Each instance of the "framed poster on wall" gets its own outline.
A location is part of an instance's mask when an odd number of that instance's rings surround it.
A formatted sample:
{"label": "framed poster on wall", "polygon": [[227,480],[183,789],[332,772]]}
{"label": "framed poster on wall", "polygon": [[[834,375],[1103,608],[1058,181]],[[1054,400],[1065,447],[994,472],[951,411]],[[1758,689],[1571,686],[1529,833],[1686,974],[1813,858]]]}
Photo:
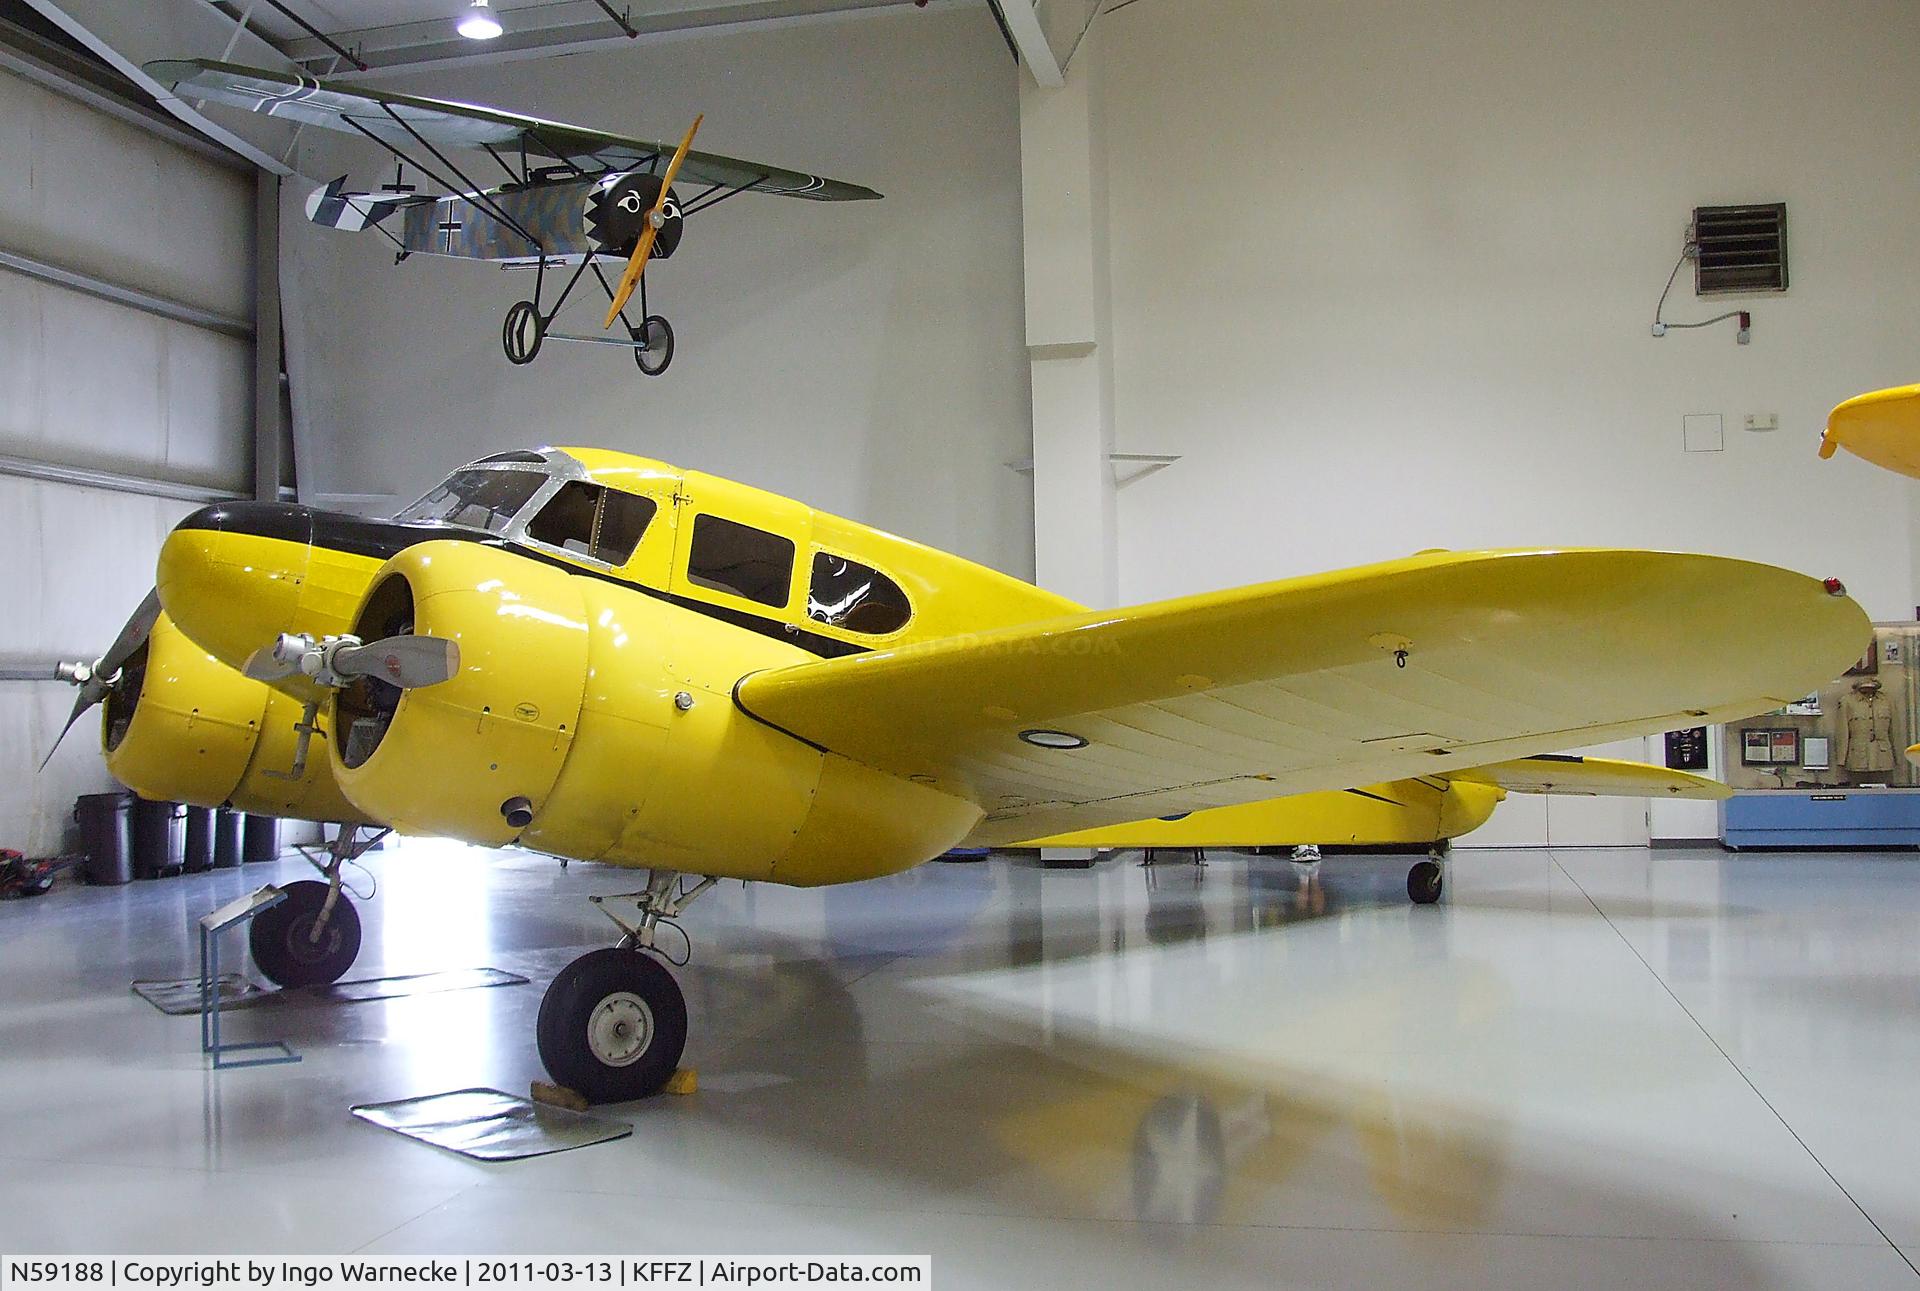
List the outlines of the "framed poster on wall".
{"label": "framed poster on wall", "polygon": [[1798,729],[1782,728],[1746,728],[1741,731],[1742,765],[1754,766],[1797,765],[1800,760],[1800,738]]}
{"label": "framed poster on wall", "polygon": [[1708,727],[1696,727],[1665,733],[1665,765],[1671,769],[1695,771],[1706,771],[1709,765],[1707,741]]}

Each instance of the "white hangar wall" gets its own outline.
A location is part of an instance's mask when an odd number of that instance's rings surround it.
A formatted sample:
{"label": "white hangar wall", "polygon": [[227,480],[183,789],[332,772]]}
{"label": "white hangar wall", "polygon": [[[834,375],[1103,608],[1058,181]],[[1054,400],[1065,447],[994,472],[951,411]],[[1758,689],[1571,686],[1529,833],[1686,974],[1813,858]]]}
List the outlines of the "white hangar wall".
{"label": "white hangar wall", "polygon": [[[251,344],[244,339],[176,322],[0,268],[0,457],[239,491],[251,487]],[[253,182],[176,146],[7,73],[0,77],[0,247],[242,320],[252,315]],[[193,505],[158,497],[50,483],[0,471],[0,513],[6,528],[0,572],[0,661],[10,666],[98,656],[152,585],[153,561],[167,529]],[[44,853],[61,847],[74,795],[112,788],[98,751],[98,711],[76,728],[45,773],[36,770],[69,711],[75,691],[46,682],[0,682],[0,845]]]}
{"label": "white hangar wall", "polygon": [[[1701,549],[1842,577],[1875,618],[1907,618],[1915,608],[1914,485],[1854,460],[1816,461],[1813,449],[1827,408],[1853,392],[1917,379],[1914,303],[1920,296],[1920,154],[1920,8],[1900,0],[1836,7],[1799,0],[1703,0],[1682,14],[1648,0],[1608,5],[1496,0],[1437,6],[1406,0],[1155,0],[1105,14],[1094,26],[1096,142],[1108,176],[1116,450],[1184,454],[1182,461],[1119,492],[1117,556],[1122,603],[1385,559],[1432,547],[1611,545]],[[1786,295],[1696,299],[1684,268],[1666,315],[1681,320],[1750,307],[1753,343],[1737,347],[1731,324],[1651,339],[1653,311],[1695,204],[1785,200],[1792,276]],[[1712,834],[1712,805],[1663,803],[1654,836]],[[1724,452],[1682,452],[1682,418],[1696,412],[1725,418]],[[1542,807],[1512,802],[1502,818],[1515,840],[1545,833]],[[1751,412],[1777,413],[1777,432],[1746,433]],[[1556,805],[1566,820],[1597,804]]]}
{"label": "white hangar wall", "polygon": [[[324,492],[416,494],[463,459],[530,442],[583,443],[623,449],[750,482],[1021,574],[1032,573],[1031,493],[1007,463],[1029,454],[1028,392],[1021,330],[1020,183],[1015,68],[984,6],[877,12],[523,61],[382,78],[373,84],[661,139],[679,139],[695,111],[706,113],[697,146],[861,182],[884,193],[883,202],[833,205],[743,195],[694,220],[676,256],[649,269],[652,306],[675,324],[679,352],[664,378],[645,379],[621,350],[550,342],[530,367],[514,369],[500,352],[500,321],[510,302],[532,291],[531,275],[423,256],[394,267],[391,245],[375,233],[347,235],[288,219],[284,241],[295,364],[302,487]],[[311,129],[301,134],[301,171],[326,180],[348,169],[367,188],[390,177],[391,165],[369,144]],[[598,332],[606,298],[589,282],[561,316],[562,330]]]}

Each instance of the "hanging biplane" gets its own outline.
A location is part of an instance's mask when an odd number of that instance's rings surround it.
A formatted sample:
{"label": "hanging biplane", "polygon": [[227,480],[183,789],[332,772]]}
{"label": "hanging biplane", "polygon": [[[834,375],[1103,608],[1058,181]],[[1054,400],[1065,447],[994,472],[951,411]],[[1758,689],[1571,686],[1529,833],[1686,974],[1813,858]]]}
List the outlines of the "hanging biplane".
{"label": "hanging biplane", "polygon": [[[679,246],[687,218],[743,192],[834,202],[879,199],[870,188],[691,149],[699,118],[677,147],[470,105],[378,91],[362,86],[204,60],[151,62],[144,70],[181,97],[210,101],[364,137],[391,153],[397,166],[394,180],[377,191],[348,192],[344,176],[311,193],[305,210],[317,225],[352,231],[376,228],[397,247],[396,262],[418,253],[486,261],[535,272],[533,297],[511,305],[502,328],[503,351],[514,364],[531,363],[547,338],[630,347],[643,374],[662,374],[673,357],[674,333],[665,317],[649,312],[644,272],[650,260],[667,260]],[[552,323],[585,273],[591,271],[610,299],[602,330],[622,321],[625,339],[553,332]],[[448,151],[482,151],[507,174],[505,184],[482,189]],[[543,302],[547,272],[573,268],[550,305]],[[404,180],[409,165],[445,192],[425,195]],[[705,187],[684,202],[673,185],[682,178]],[[634,324],[624,311],[637,286],[642,320]],[[609,281],[601,262],[625,265],[617,282]]]}
{"label": "hanging biplane", "polygon": [[359,922],[339,877],[374,829],[438,835],[650,871],[630,917],[593,898],[620,928],[620,946],[587,954],[557,975],[539,1011],[538,1049],[554,1078],[599,1102],[650,1094],[674,1071],[686,1036],[684,996],[653,948],[659,931],[720,877],[812,887],[898,872],[961,845],[1004,846],[1187,814],[1196,831],[1278,799],[1261,829],[1326,820],[1328,798],[1404,795],[1404,818],[1441,835],[1482,820],[1506,782],[1596,784],[1609,778],[1539,754],[1778,709],[1853,663],[1871,627],[1840,584],[1728,558],[1618,550],[1443,553],[1116,610],[1095,611],[968,561],[740,484],[610,451],[509,451],[462,468],[390,521],[273,503],[220,503],[185,518],[163,544],[155,591],[105,658],[86,670],[75,715],[104,697],[103,743],[113,774],[145,795],[340,823],[322,882],[298,883],[251,927],[255,962],[281,984],[334,981],[358,952]]}

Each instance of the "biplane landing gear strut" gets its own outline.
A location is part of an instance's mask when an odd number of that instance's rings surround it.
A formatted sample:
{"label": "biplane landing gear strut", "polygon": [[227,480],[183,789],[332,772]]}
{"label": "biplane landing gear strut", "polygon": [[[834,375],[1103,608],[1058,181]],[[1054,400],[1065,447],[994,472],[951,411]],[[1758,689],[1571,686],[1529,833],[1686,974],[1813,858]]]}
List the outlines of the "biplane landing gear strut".
{"label": "biplane landing gear strut", "polygon": [[249,947],[256,966],[275,984],[289,988],[326,985],[338,980],[354,962],[362,941],[358,910],[342,890],[342,867],[365,853],[389,832],[383,829],[362,838],[359,825],[342,824],[330,846],[326,863],[313,862],[325,881],[304,880],[285,885],[286,900],[256,916],[249,927]]}
{"label": "biplane landing gear strut", "polygon": [[614,290],[591,256],[585,256],[569,277],[549,310],[541,308],[547,262],[543,258],[538,267],[534,297],[515,302],[506,313],[502,327],[502,348],[509,362],[519,367],[530,363],[539,355],[545,340],[588,341],[630,347],[637,366],[644,375],[657,376],[665,372],[674,358],[675,334],[669,322],[661,315],[648,313],[645,278],[639,284],[641,321],[637,326],[629,322],[624,310],[619,317],[628,334],[628,341],[551,332],[552,324],[583,275],[591,268],[611,300]]}
{"label": "biplane landing gear strut", "polygon": [[[677,1069],[686,1039],[688,1020],[684,994],[655,946],[659,924],[673,921],[717,880],[709,877],[687,887],[676,872],[655,870],[643,891],[589,899],[623,931],[619,945],[578,957],[555,977],[540,1006],[536,1038],[541,1059],[552,1079],[597,1103],[629,1101],[658,1092]],[[634,900],[639,921],[629,922],[605,907],[608,901]]]}

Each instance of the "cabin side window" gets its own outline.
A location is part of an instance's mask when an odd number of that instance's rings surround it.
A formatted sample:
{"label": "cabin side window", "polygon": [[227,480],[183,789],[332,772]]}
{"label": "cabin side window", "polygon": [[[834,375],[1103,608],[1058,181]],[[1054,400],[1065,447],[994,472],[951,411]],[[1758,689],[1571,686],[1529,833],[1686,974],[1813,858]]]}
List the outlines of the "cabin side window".
{"label": "cabin side window", "polygon": [[824,551],[814,555],[808,594],[807,614],[810,619],[863,634],[884,635],[897,631],[906,625],[913,611],[904,591],[890,578],[869,566]]}
{"label": "cabin side window", "polygon": [[797,548],[792,540],[714,515],[702,514],[695,516],[689,548],[687,579],[698,586],[731,593],[770,606],[779,607],[787,604]]}
{"label": "cabin side window", "polygon": [[540,510],[526,528],[528,538],[615,567],[624,565],[630,558],[657,507],[652,499],[580,481],[568,481]]}

